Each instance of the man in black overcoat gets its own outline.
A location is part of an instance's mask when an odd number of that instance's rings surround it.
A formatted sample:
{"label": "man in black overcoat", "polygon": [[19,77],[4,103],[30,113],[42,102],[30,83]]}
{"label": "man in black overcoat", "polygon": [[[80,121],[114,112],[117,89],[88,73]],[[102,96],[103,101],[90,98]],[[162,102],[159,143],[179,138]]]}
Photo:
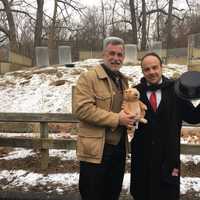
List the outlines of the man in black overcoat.
{"label": "man in black overcoat", "polygon": [[195,108],[191,102],[178,97],[175,92],[174,87],[175,82],[166,78],[166,77],[162,75],[162,62],[159,56],[154,53],[148,53],[142,58],[141,63],[142,71],[144,76],[136,87],[140,92],[141,95],[140,100],[147,105],[148,110],[145,117],[149,122],[146,124],[139,123],[138,129],[136,129],[135,136],[131,143],[132,158],[131,167],[131,186],[130,191],[135,200],[178,200],[180,191],[180,133],[183,120],[189,123],[200,123],[200,104]]}

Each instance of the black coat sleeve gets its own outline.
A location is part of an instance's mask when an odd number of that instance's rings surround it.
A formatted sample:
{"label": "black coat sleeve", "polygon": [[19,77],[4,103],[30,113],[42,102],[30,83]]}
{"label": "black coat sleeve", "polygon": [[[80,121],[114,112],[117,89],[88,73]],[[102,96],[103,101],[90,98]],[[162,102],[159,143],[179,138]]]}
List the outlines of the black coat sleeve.
{"label": "black coat sleeve", "polygon": [[193,124],[200,123],[200,103],[196,108],[190,101],[179,99],[178,101],[179,111],[181,115],[182,120],[191,124]]}

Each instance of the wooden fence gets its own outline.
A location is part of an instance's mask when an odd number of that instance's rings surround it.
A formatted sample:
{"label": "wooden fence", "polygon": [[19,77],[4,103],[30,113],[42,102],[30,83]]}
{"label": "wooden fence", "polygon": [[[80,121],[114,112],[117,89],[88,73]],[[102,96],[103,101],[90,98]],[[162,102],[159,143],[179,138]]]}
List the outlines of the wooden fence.
{"label": "wooden fence", "polygon": [[73,114],[64,114],[46,113],[42,114],[34,113],[0,113],[0,122],[25,122],[40,123],[40,137],[38,138],[28,138],[4,137],[0,137],[0,146],[22,147],[27,148],[31,148],[40,149],[41,151],[41,168],[45,170],[48,166],[49,154],[49,149],[75,149],[75,145],[76,141],[71,139],[55,139],[49,138],[48,123],[78,123],[78,121]]}
{"label": "wooden fence", "polygon": [[[0,113],[0,122],[25,122],[40,123],[40,137],[38,138],[28,138],[4,137],[0,137],[0,146],[20,147],[40,149],[41,153],[41,168],[45,170],[48,166],[49,156],[49,149],[75,149],[76,141],[72,139],[55,139],[49,138],[48,123],[77,123],[79,122],[76,118],[74,114],[69,114],[45,113],[41,114],[37,113]],[[181,153],[186,154],[193,154],[200,155],[200,145],[182,144],[181,145]]]}

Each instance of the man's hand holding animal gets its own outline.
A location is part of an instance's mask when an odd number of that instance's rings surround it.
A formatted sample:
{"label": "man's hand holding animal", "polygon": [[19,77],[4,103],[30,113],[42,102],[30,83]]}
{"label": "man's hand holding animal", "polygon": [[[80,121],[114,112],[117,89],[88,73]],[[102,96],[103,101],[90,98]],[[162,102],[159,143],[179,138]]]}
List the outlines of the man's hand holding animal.
{"label": "man's hand holding animal", "polygon": [[[134,115],[136,120],[136,124],[137,123],[139,122],[147,124],[147,120],[144,117],[146,113],[147,107],[143,102],[139,100],[140,96],[140,95],[139,91],[135,88],[129,88],[124,91],[123,104],[123,106],[122,107],[125,113]],[[134,137],[135,126],[133,125],[127,127],[128,138],[130,142],[133,137]]]}

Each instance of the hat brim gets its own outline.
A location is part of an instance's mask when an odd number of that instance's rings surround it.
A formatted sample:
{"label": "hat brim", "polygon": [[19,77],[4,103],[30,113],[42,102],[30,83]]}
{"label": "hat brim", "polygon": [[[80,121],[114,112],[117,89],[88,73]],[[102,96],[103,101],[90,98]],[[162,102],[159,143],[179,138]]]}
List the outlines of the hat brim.
{"label": "hat brim", "polygon": [[199,96],[187,96],[186,94],[182,93],[180,89],[179,90],[180,86],[180,82],[178,79],[175,83],[174,87],[175,91],[175,92],[177,95],[179,97],[185,100],[196,100],[200,99],[200,93]]}

